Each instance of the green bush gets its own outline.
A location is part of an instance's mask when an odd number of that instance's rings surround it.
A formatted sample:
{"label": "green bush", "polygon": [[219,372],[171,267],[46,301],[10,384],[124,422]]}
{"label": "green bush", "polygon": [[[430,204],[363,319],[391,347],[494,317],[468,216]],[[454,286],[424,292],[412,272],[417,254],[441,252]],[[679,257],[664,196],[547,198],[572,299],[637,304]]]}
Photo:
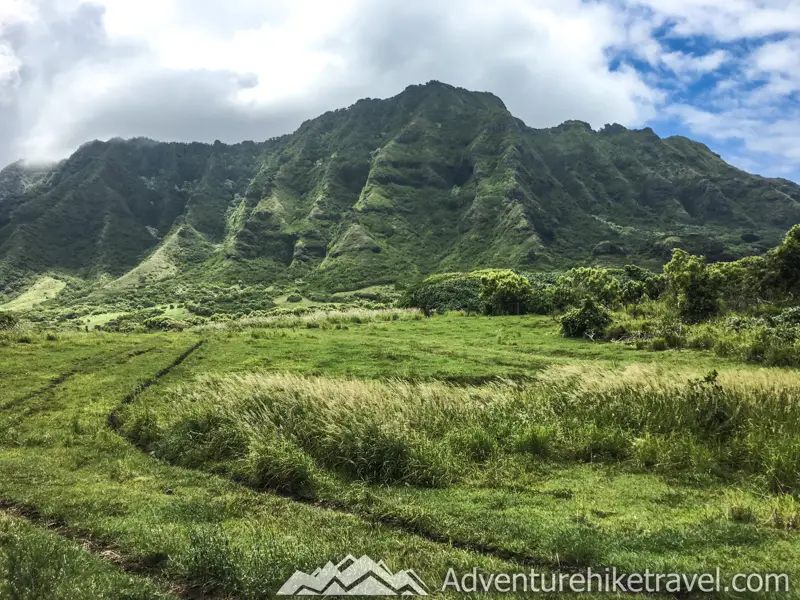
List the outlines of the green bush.
{"label": "green bush", "polygon": [[18,324],[18,320],[15,315],[7,312],[0,312],[0,330],[6,330],[10,329],[14,327]]}
{"label": "green bush", "polygon": [[419,285],[408,289],[405,296],[400,302],[401,306],[421,308],[427,313],[435,312],[442,313],[453,311],[464,311],[468,313],[479,312],[481,307],[480,300],[481,283],[478,279],[469,275],[460,275],[456,278],[440,280],[430,278]]}
{"label": "green bush", "polygon": [[666,340],[662,337],[658,337],[652,339],[649,346],[652,351],[663,351],[668,350],[669,346]]}
{"label": "green bush", "polygon": [[569,311],[561,317],[561,332],[566,337],[573,337],[580,338],[587,337],[592,339],[602,337],[607,326],[611,324],[612,319],[607,310],[600,306],[592,299],[590,298],[584,300],[580,308],[576,308]]}
{"label": "green bush", "polygon": [[400,306],[415,307],[421,308],[427,314],[434,312],[463,311],[468,314],[480,311],[487,315],[518,315],[533,311],[543,313],[550,312],[551,299],[544,292],[535,297],[533,287],[529,278],[509,270],[486,269],[467,273],[450,273],[431,276],[418,285],[410,287],[400,302]]}
{"label": "green bush", "polygon": [[550,285],[539,287],[534,286],[530,297],[528,301],[528,313],[547,315],[552,313],[555,309],[555,286]]}
{"label": "green bush", "polygon": [[169,330],[172,328],[174,321],[168,317],[164,316],[155,317],[146,319],[143,324],[147,329],[152,330],[160,330],[164,331]]}
{"label": "green bush", "polygon": [[287,302],[294,303],[301,302],[303,297],[297,294],[292,294],[287,297]]}
{"label": "green bush", "polygon": [[795,291],[800,287],[800,225],[795,225],[789,231],[780,245],[767,254],[767,277],[777,289],[784,293]]}
{"label": "green bush", "polygon": [[618,280],[613,277],[609,270],[601,268],[594,268],[581,267],[572,269],[559,278],[553,294],[554,305],[557,310],[565,310],[571,307],[579,307],[584,300],[589,299],[608,307],[612,307],[618,304],[621,298],[622,288]]}

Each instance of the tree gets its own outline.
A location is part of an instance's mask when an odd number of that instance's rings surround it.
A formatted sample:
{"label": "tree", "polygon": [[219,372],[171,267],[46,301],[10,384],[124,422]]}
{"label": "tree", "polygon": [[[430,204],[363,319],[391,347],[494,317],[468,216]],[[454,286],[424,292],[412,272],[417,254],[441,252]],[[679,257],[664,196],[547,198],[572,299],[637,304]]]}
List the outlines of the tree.
{"label": "tree", "polygon": [[644,292],[650,299],[657,299],[663,292],[666,286],[665,277],[649,270],[635,265],[625,265],[624,270],[625,274],[630,280],[642,283],[644,287]]}
{"label": "tree", "polygon": [[442,312],[464,310],[468,315],[481,310],[480,296],[481,282],[477,278],[463,274],[451,274],[446,277],[438,276],[432,276],[419,284],[411,286],[407,289],[401,302],[401,306],[411,306],[421,308],[427,316],[435,312]]}
{"label": "tree", "polygon": [[633,313],[635,318],[638,311],[638,305],[646,295],[645,284],[640,281],[631,280],[627,282],[622,286],[621,297],[622,301],[626,306],[631,305],[634,307]]}
{"label": "tree", "polygon": [[781,244],[768,253],[768,258],[770,277],[781,290],[790,291],[796,289],[800,283],[800,225],[795,225],[789,230]]}
{"label": "tree", "polygon": [[571,306],[578,306],[586,299],[590,298],[607,307],[612,307],[620,302],[621,290],[621,285],[607,269],[591,267],[579,267],[572,269],[559,278],[554,293],[554,304],[557,309],[563,310]]}
{"label": "tree", "polygon": [[708,265],[709,274],[716,280],[720,296],[725,302],[727,307],[734,310],[744,310],[748,306],[757,303],[768,295],[765,286],[767,277],[766,262],[763,256],[751,256],[732,262],[721,262]]}
{"label": "tree", "polygon": [[719,281],[708,268],[704,257],[692,255],[680,249],[674,249],[671,261],[664,267],[664,271],[671,300],[676,307],[679,315],[682,320],[689,323],[699,322],[715,314],[719,309]]}
{"label": "tree", "polygon": [[489,270],[481,273],[480,280],[481,284],[480,299],[484,313],[492,315],[521,314],[526,312],[533,293],[533,289],[529,280],[525,277],[517,274],[510,270]]}

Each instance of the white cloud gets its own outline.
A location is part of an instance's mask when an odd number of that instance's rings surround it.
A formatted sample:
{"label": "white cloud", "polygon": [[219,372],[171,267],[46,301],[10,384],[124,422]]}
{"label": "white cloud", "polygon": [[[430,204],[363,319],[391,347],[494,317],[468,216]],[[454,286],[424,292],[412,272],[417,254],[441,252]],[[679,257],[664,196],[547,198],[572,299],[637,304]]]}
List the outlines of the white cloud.
{"label": "white cloud", "polygon": [[800,74],[800,38],[789,38],[777,42],[767,43],[756,50],[753,55],[753,59],[756,67],[763,71],[790,74]]}
{"label": "white cloud", "polygon": [[647,7],[673,22],[672,33],[677,36],[690,36],[694,35],[709,36],[719,40],[728,41],[751,37],[800,31],[800,4],[795,0],[627,0],[627,4]]}
{"label": "white cloud", "polygon": [[[746,152],[767,153],[782,165],[791,165],[795,155],[791,120],[798,115],[784,105],[799,88],[800,4],[797,0],[593,0],[463,0],[456,10],[450,0],[226,0],[222,11],[218,0],[93,0],[0,0],[0,141],[0,163],[23,154],[30,158],[59,158],[90,138],[145,135],[160,139],[233,141],[264,138],[292,131],[305,119],[364,97],[387,97],[411,84],[436,79],[468,88],[492,91],[531,126],[551,126],[568,119],[582,119],[597,127],[611,121],[637,127],[662,114],[671,115],[694,133],[722,142],[741,140]],[[727,76],[713,90],[670,106],[670,94],[688,89],[703,77],[718,77],[721,71]],[[754,40],[754,36],[788,34],[788,39],[772,40],[748,55],[745,44],[737,52],[714,45],[719,41]],[[616,59],[621,51],[654,67],[648,73]],[[708,45],[672,44],[682,36],[706,36]]]}
{"label": "white cloud", "polygon": [[[216,2],[179,0],[99,0],[104,12],[73,0],[37,0],[26,5],[39,13],[35,23],[20,30],[13,47],[17,61],[6,68],[9,73],[28,71],[18,91],[14,118],[19,132],[15,148],[5,150],[40,157],[55,157],[91,137],[144,134],[161,138],[234,140],[245,129],[254,140],[293,130],[304,119],[368,96],[383,97],[397,93],[408,85],[433,79],[499,94],[516,114],[534,126],[548,126],[577,117],[598,126],[610,121],[639,126],[653,116],[661,95],[632,68],[610,69],[608,49],[624,44],[628,35],[624,12],[609,5],[571,0],[499,0],[491,4],[475,0],[462,2],[456,12],[448,0],[421,2],[398,0],[376,3],[366,0],[283,0],[267,3],[250,0],[228,0],[224,12]],[[169,82],[188,82],[205,97],[186,97]],[[160,114],[170,114],[177,122],[165,123]],[[53,43],[60,37],[68,41],[66,49]]]}
{"label": "white cloud", "polygon": [[669,52],[664,54],[661,58],[662,62],[666,65],[673,71],[677,73],[685,73],[700,74],[712,72],[720,68],[730,58],[729,53],[723,50],[717,50],[704,55],[694,55],[681,52]]}
{"label": "white cloud", "polygon": [[0,31],[13,24],[23,21],[29,21],[35,18],[37,14],[36,7],[26,0],[5,0],[0,6]]}

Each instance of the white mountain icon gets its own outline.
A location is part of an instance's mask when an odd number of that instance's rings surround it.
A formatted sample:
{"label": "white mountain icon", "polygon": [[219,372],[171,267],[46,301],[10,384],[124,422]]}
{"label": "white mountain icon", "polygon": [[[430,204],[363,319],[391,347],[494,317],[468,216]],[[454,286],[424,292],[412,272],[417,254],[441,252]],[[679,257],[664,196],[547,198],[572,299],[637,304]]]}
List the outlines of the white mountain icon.
{"label": "white mountain icon", "polygon": [[276,595],[315,595],[338,596],[383,596],[406,595],[427,596],[427,586],[412,569],[393,574],[382,560],[377,563],[366,555],[358,559],[350,555],[335,565],[331,562],[309,574],[297,570],[280,589]]}

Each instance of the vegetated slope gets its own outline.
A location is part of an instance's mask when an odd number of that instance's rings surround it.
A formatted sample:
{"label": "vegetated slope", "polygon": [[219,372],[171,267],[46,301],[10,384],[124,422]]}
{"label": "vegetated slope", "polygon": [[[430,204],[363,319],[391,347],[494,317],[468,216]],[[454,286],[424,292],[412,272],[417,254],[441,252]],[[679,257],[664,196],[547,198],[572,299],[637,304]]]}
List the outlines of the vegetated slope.
{"label": "vegetated slope", "polygon": [[[552,129],[534,130],[512,116],[498,97],[431,82],[385,100],[366,99],[304,123],[295,133],[262,143],[246,142],[237,145],[161,143],[140,139],[89,143],[52,169],[34,171],[16,163],[0,172],[0,284],[13,293],[27,274],[54,271],[89,277],[110,274],[118,285],[144,284],[164,276],[223,281],[266,281],[301,277],[333,291],[404,279],[424,273],[492,266],[546,269],[591,260],[606,262],[663,262],[676,245],[718,261],[761,252],[777,243],[790,225],[800,221],[800,187],[788,181],[751,176],[726,164],[705,146],[683,138],[660,139],[650,130],[630,131],[616,124],[594,132],[587,124],[571,121]],[[155,265],[128,273],[148,258]]]}

